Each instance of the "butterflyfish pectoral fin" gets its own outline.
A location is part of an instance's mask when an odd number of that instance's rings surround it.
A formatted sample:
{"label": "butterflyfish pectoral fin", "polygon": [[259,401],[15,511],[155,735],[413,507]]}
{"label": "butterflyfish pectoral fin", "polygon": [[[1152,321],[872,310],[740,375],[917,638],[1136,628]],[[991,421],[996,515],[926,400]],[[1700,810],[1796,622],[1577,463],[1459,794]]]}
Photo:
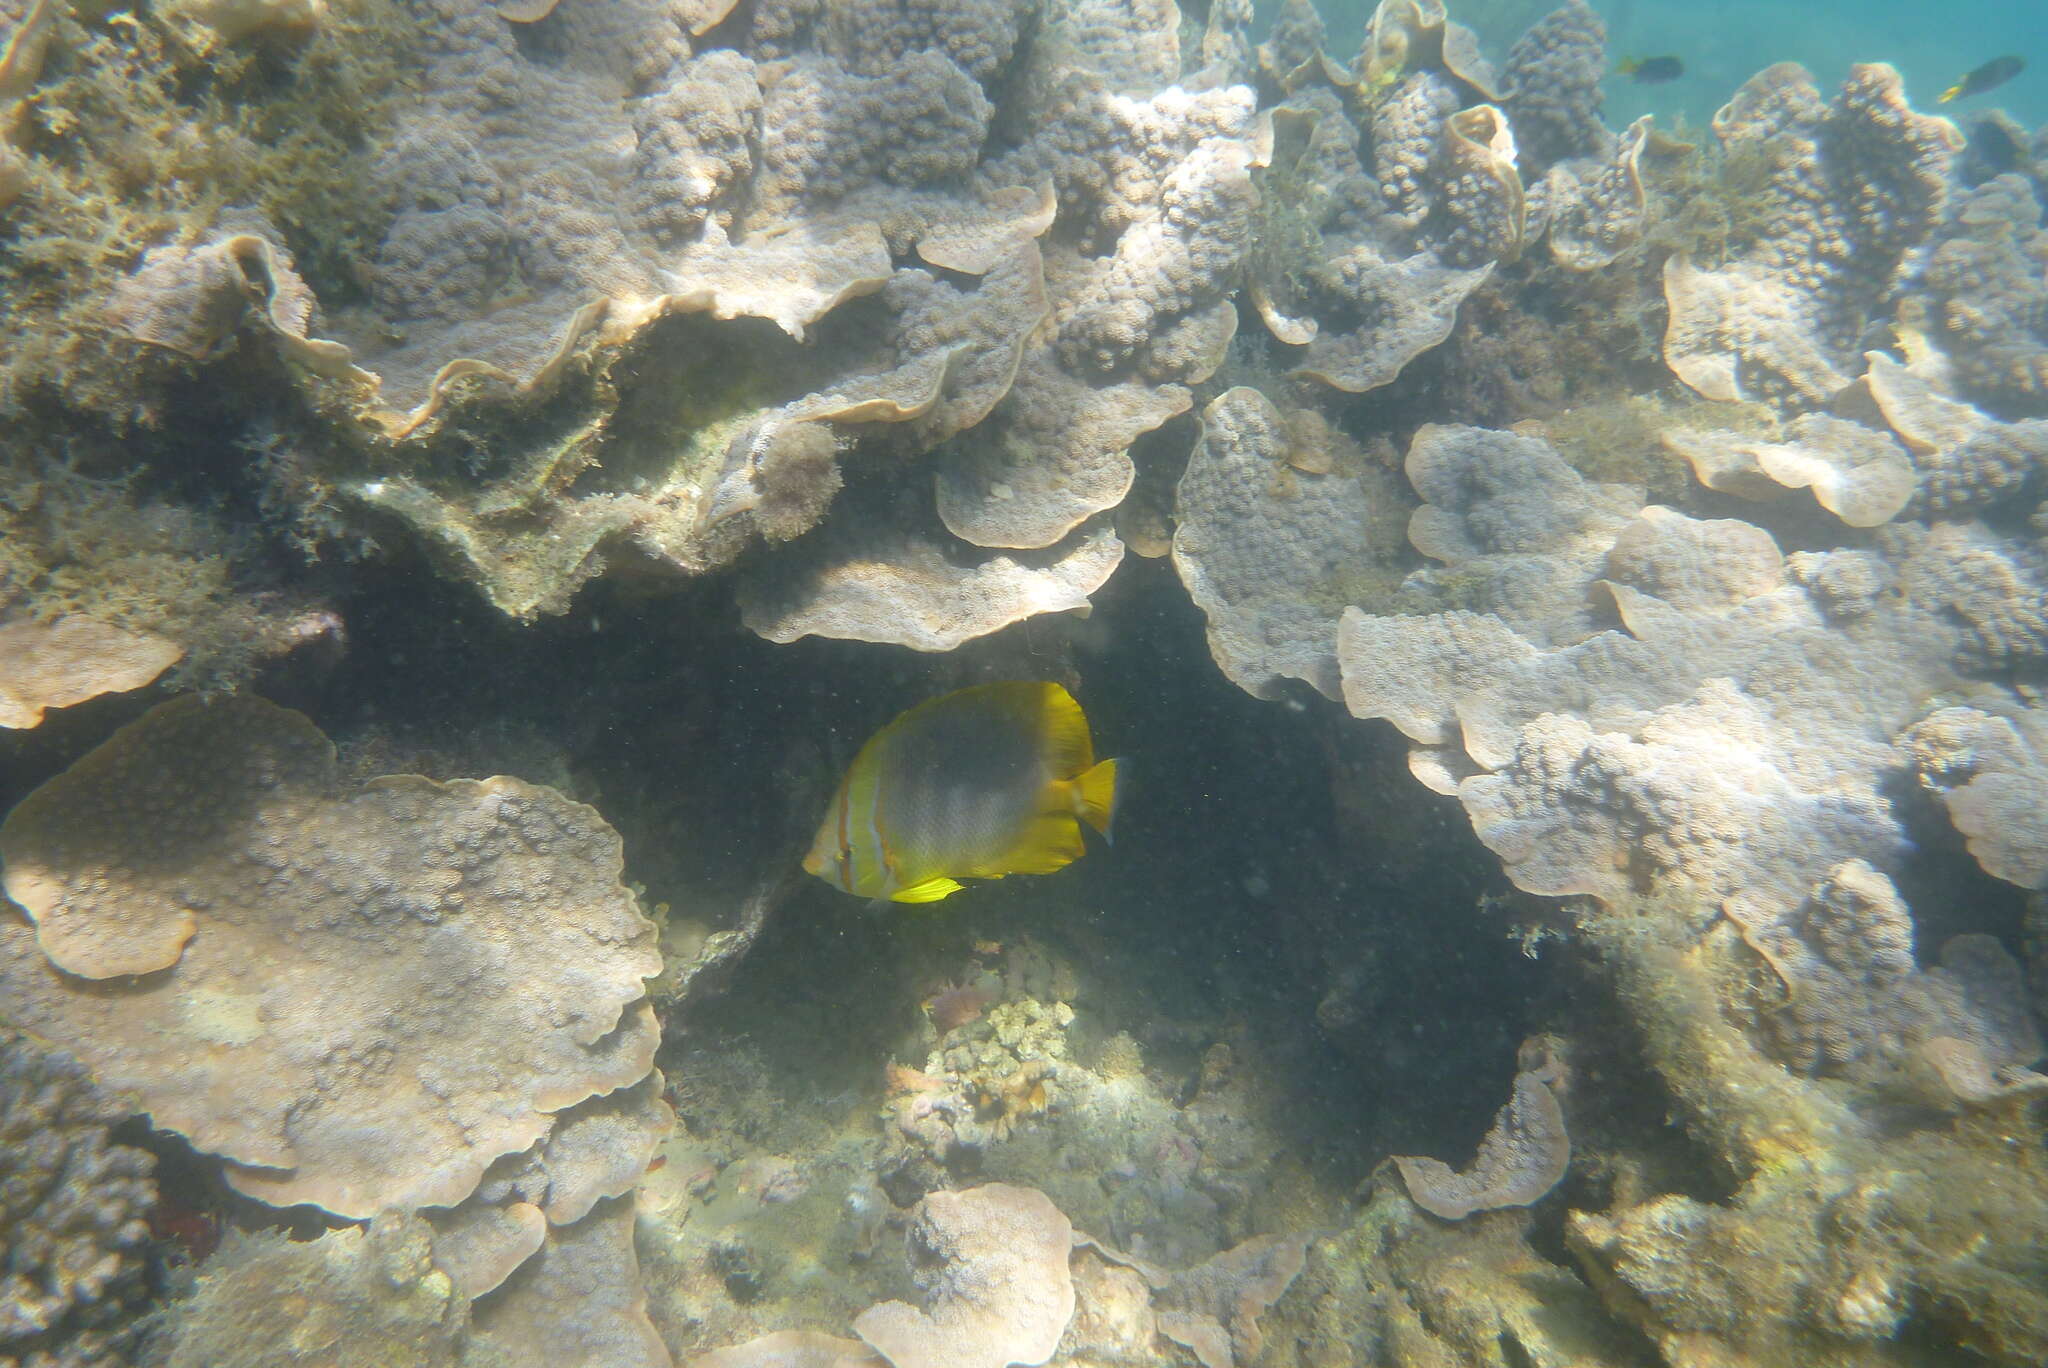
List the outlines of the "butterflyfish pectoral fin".
{"label": "butterflyfish pectoral fin", "polygon": [[886,901],[906,903],[923,903],[939,901],[962,889],[964,885],[958,881],[944,876],[934,876],[899,889],[887,895]]}
{"label": "butterflyfish pectoral fin", "polygon": [[1076,815],[1103,836],[1106,841],[1113,841],[1112,829],[1118,796],[1117,759],[1105,759],[1083,772],[1073,783],[1074,810]]}

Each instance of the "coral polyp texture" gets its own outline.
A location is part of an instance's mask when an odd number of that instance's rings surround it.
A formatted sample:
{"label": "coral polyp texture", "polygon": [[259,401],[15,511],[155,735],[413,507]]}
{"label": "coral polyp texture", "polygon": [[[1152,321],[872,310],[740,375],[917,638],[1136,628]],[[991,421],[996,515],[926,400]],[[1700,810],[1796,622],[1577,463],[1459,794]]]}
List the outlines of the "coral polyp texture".
{"label": "coral polyp texture", "polygon": [[1910,270],[1909,254],[1928,241],[1944,214],[1960,138],[1952,123],[1910,110],[1898,74],[1884,65],[1858,65],[1832,102],[1824,102],[1810,75],[1797,65],[1779,64],[1751,79],[1715,117],[1711,129],[1727,154],[1763,162],[1764,200],[1750,211],[1762,215],[1770,235],[1750,243],[1732,244],[1721,262],[1702,262],[1681,252],[1665,265],[1665,290],[1670,310],[1664,354],[1675,373],[1703,396],[1727,400],[1750,394],[1793,404],[1818,405],[1853,381],[1856,344]]}
{"label": "coral polyp texture", "polygon": [[[539,1141],[566,1107],[635,1082],[649,1072],[657,1036],[642,982],[660,969],[651,928],[620,883],[618,839],[592,810],[513,779],[446,785],[400,775],[354,790],[338,782],[330,745],[301,715],[258,701],[180,699],[147,714],[11,812],[1,836],[8,893],[35,921],[8,925],[4,974],[11,1011],[27,1027],[80,1053],[104,1084],[133,1094],[157,1124],[230,1161],[229,1181],[242,1192],[280,1206],[307,1203],[360,1220],[390,1207],[450,1206],[472,1193],[492,1161]],[[156,776],[183,773],[189,785],[164,787]]]}
{"label": "coral polyp texture", "polygon": [[[1915,109],[1899,69],[1864,62],[1835,89],[1788,61],[1743,80],[1702,129],[1657,114],[1664,60],[1617,82],[1608,8],[1227,0],[162,0],[125,9],[0,0],[0,1068],[0,1365],[344,1363],[841,1368],[1417,1365],[2036,1365],[2048,1360],[2048,1048],[2048,138],[1985,106]],[[1071,685],[1136,778],[1115,848],[1061,875],[864,920],[791,872],[852,738],[923,697],[1009,677]]]}
{"label": "coral polyp texture", "polygon": [[156,1197],[151,1154],[115,1141],[108,1132],[126,1117],[126,1108],[100,1093],[79,1061],[20,1034],[0,1037],[0,1240],[0,1355],[14,1363],[61,1347],[69,1333],[104,1323],[141,1289],[147,1214]]}
{"label": "coral polyp texture", "polygon": [[1570,1143],[1555,1089],[1563,1080],[1561,1066],[1548,1058],[1516,1074],[1510,1102],[1500,1110],[1469,1168],[1458,1172],[1437,1159],[1396,1155],[1393,1160],[1413,1200],[1423,1209],[1447,1220],[1460,1220],[1476,1211],[1525,1206],[1543,1197],[1564,1175],[1570,1162]]}
{"label": "coral polyp texture", "polygon": [[132,632],[84,617],[68,616],[45,623],[15,623],[0,628],[0,726],[19,729],[37,726],[48,709],[65,707],[105,693],[136,689],[151,682],[183,654],[176,644],[147,633]]}

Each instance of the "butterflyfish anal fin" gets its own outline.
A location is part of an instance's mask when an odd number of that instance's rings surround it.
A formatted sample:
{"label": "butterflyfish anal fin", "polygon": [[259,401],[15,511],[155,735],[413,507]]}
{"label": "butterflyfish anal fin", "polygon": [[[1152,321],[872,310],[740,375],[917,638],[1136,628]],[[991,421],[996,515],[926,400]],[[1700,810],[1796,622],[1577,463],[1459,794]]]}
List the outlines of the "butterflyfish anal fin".
{"label": "butterflyfish anal fin", "polygon": [[964,885],[958,881],[944,876],[933,876],[895,891],[887,896],[889,901],[905,903],[925,903],[939,901],[962,889]]}
{"label": "butterflyfish anal fin", "polygon": [[1108,840],[1113,840],[1112,830],[1118,795],[1117,760],[1113,758],[1101,761],[1081,773],[1072,786],[1075,814]]}

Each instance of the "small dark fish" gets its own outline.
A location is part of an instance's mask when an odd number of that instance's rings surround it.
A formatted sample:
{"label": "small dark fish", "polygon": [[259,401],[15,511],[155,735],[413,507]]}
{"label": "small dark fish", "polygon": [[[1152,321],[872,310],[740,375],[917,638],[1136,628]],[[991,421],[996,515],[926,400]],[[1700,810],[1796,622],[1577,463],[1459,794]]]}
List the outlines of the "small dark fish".
{"label": "small dark fish", "polygon": [[1631,77],[1635,82],[1646,84],[1659,84],[1675,80],[1682,76],[1685,70],[1682,60],[1675,54],[1645,58],[1630,58],[1621,62],[1618,69],[1619,74]]}
{"label": "small dark fish", "polygon": [[1981,94],[2002,85],[2020,73],[2025,64],[2022,58],[2011,54],[1996,58],[1967,73],[1939,96],[1938,102],[1946,103],[1958,98]]}

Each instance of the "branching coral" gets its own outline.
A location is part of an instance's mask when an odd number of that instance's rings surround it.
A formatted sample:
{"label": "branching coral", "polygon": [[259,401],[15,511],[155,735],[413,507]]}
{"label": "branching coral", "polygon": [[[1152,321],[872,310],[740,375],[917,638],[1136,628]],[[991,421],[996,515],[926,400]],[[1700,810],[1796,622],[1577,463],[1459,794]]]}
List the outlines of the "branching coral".
{"label": "branching coral", "polygon": [[139,1283],[146,1212],[155,1199],[151,1156],[111,1140],[108,1131],[127,1116],[127,1109],[97,1090],[83,1067],[71,1056],[47,1050],[24,1035],[0,1033],[0,1357],[33,1359],[69,1330],[92,1323],[95,1310],[118,1305],[125,1285]]}

